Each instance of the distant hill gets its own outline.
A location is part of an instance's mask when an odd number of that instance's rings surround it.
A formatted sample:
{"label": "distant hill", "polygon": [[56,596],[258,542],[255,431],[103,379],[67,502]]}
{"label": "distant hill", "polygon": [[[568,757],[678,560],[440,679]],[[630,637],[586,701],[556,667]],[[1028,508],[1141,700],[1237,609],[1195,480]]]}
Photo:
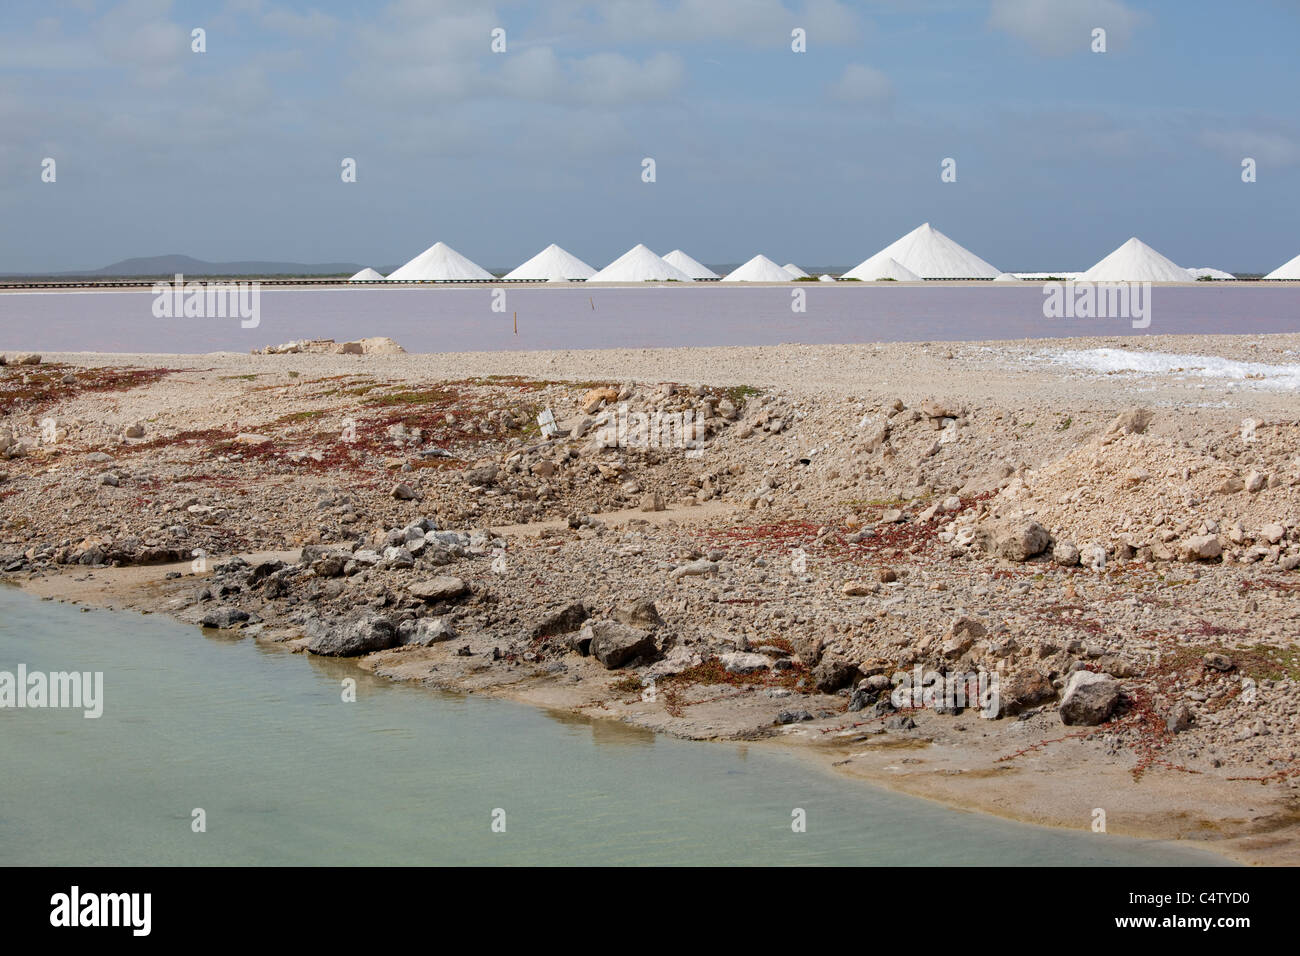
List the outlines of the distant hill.
{"label": "distant hill", "polygon": [[197,277],[208,276],[339,275],[350,276],[364,267],[354,263],[323,263],[309,264],[271,261],[209,262],[182,255],[129,258],[96,270],[80,270],[52,273],[10,273],[6,276],[113,277],[170,277],[178,273]]}

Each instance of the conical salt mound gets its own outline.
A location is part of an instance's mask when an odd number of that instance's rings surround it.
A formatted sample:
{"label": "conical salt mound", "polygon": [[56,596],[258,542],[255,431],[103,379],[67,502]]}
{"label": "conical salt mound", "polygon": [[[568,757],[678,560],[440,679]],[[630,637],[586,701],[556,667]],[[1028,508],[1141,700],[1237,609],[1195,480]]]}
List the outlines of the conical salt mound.
{"label": "conical salt mound", "polygon": [[1281,279],[1300,280],[1300,254],[1291,260],[1264,276],[1265,279]]}
{"label": "conical salt mound", "polygon": [[350,277],[349,281],[379,281],[384,279],[383,275],[372,268],[365,268]]}
{"label": "conical salt mound", "polygon": [[793,280],[794,276],[782,267],[761,254],[756,256],[724,277],[721,281],[726,282],[789,282]]}
{"label": "conical salt mound", "polygon": [[804,271],[796,265],[792,263],[788,263],[781,267],[784,269],[796,278],[810,278],[809,274]]}
{"label": "conical salt mound", "polygon": [[897,281],[922,281],[922,276],[907,268],[891,257],[884,256],[882,253],[867,260],[850,272],[845,274],[842,278],[851,279],[858,279],[862,281],[874,281],[891,279]]}
{"label": "conical salt mound", "polygon": [[998,282],[1017,282],[1021,281],[1019,277],[1010,273],[1002,273],[995,277],[993,281]]}
{"label": "conical salt mound", "polygon": [[1185,282],[1192,281],[1191,273],[1177,265],[1138,239],[1133,237],[1092,267],[1084,272],[1080,278],[1084,281],[1097,282]]}
{"label": "conical salt mound", "polygon": [[844,278],[857,278],[866,281],[881,277],[872,273],[879,272],[883,261],[893,259],[917,278],[934,279],[993,279],[1000,271],[934,228],[926,222],[845,274]]}
{"label": "conical salt mound", "polygon": [[1234,280],[1236,277],[1232,274],[1225,271],[1209,267],[1193,268],[1187,270],[1195,279],[1199,280],[1205,278],[1217,280]]}
{"label": "conical salt mound", "polygon": [[837,281],[834,276],[827,274],[822,274],[818,279],[818,281],[825,282],[833,282]]}
{"label": "conical salt mound", "polygon": [[494,279],[492,275],[442,242],[438,242],[387,276],[391,280],[458,281],[478,279]]}
{"label": "conical salt mound", "polygon": [[663,257],[664,261],[675,267],[694,279],[716,279],[720,278],[717,274],[678,248],[678,250],[674,250]]}
{"label": "conical salt mound", "polygon": [[595,274],[596,270],[589,265],[555,244],[551,244],[539,253],[504,276],[505,279],[551,280],[561,281],[586,279]]}
{"label": "conical salt mound", "polygon": [[691,277],[681,270],[666,262],[642,244],[638,244],[614,261],[588,278],[587,282],[629,282],[674,280],[679,281],[693,281]]}

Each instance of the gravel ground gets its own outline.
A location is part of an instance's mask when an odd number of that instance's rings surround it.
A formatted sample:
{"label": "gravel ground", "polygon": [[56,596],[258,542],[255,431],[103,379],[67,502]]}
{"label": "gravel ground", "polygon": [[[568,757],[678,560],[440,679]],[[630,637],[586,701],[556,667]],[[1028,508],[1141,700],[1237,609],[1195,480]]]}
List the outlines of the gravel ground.
{"label": "gravel ground", "polygon": [[[1300,606],[1300,417],[1283,367],[1298,364],[1300,335],[442,355],[42,355],[43,363],[1,368],[0,557],[6,576],[48,596],[157,610],[321,653],[343,654],[394,678],[497,693],[693,738],[737,738],[793,746],[845,771],[951,803],[1055,825],[1090,828],[1103,808],[1109,831],[1198,840],[1250,862],[1299,862],[1296,820]],[[1159,374],[1097,374],[1053,362],[1062,352],[1098,349],[1214,356],[1278,367],[1233,380],[1205,376],[1194,362]],[[972,677],[970,700],[906,694],[901,677]],[[548,408],[561,433],[543,436],[536,415]],[[641,441],[640,415],[662,427],[655,441]]]}

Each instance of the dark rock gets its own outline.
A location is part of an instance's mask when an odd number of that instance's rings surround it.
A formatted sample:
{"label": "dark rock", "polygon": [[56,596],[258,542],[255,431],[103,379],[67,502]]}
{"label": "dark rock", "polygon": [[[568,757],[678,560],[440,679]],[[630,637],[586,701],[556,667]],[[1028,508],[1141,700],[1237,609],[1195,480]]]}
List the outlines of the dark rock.
{"label": "dark rock", "polygon": [[227,629],[234,627],[238,624],[248,621],[250,617],[248,613],[238,608],[228,607],[210,609],[203,617],[201,623],[202,627]]}
{"label": "dark rock", "polygon": [[307,623],[308,650],[318,655],[343,657],[357,656],[392,647],[398,643],[398,634],[391,622],[370,612],[363,612],[358,616],[347,620],[327,622],[315,617]]}
{"label": "dark rock", "polygon": [[848,711],[853,712],[857,712],[866,708],[875,703],[879,696],[879,691],[870,687],[863,686],[856,689],[851,696],[848,706]]}
{"label": "dark rock", "polygon": [[613,621],[599,621],[583,626],[582,635],[590,630],[589,654],[597,659],[608,669],[616,669],[639,657],[652,656],[656,650],[653,635],[649,632]]}
{"label": "dark rock", "polygon": [[840,658],[824,658],[813,670],[813,679],[817,689],[824,692],[831,693],[847,686],[853,682],[858,675],[856,665]]}
{"label": "dark rock", "polygon": [[589,616],[587,609],[582,602],[575,602],[548,614],[532,629],[531,637],[535,639],[563,633],[567,633],[577,630]]}
{"label": "dark rock", "polygon": [[284,561],[278,560],[270,560],[268,561],[262,561],[252,567],[251,580],[254,583],[261,582],[286,566]]}
{"label": "dark rock", "polygon": [[590,654],[590,647],[594,634],[592,628],[585,626],[582,630],[575,632],[569,632],[567,639],[567,646],[573,651],[585,657]]}
{"label": "dark rock", "polygon": [[880,718],[892,714],[897,710],[888,696],[880,698],[867,709],[865,716],[872,718]]}
{"label": "dark rock", "polygon": [[814,719],[813,715],[809,711],[802,709],[797,710],[784,710],[779,713],[777,717],[777,722],[784,725],[799,722],[810,721]]}
{"label": "dark rock", "polygon": [[338,549],[329,545],[314,544],[304,546],[301,550],[297,564],[311,565],[327,555],[332,555],[339,554]]}
{"label": "dark rock", "polygon": [[1048,678],[1034,668],[1026,668],[1015,672],[1008,676],[1000,676],[997,684],[998,716],[1014,716],[1031,707],[1055,699],[1056,691]]}
{"label": "dark rock", "polygon": [[343,575],[348,559],[343,555],[336,553],[330,553],[322,556],[312,562],[311,569],[317,576],[325,578],[339,577]]}

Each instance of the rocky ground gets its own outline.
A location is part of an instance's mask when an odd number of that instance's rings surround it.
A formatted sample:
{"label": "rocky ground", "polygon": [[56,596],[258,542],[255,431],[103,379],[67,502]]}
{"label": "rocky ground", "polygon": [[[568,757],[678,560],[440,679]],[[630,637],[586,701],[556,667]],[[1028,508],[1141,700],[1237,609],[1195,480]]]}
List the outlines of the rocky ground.
{"label": "rocky ground", "polygon": [[[847,770],[958,804],[1060,825],[1095,828],[1095,809],[1109,809],[1110,831],[1202,839],[1242,859],[1296,863],[1300,717],[1300,424],[1293,393],[1185,376],[1086,376],[1041,362],[1042,342],[450,356],[289,352],[248,356],[9,356],[0,381],[0,565],[7,576],[43,594],[91,600],[91,582],[134,581],[134,605],[327,655],[354,656],[379,673],[458,689],[493,691],[689,737],[797,741]],[[1299,336],[1140,339],[1141,347],[1293,364]],[[967,700],[902,691],[911,682],[969,681]]]}

